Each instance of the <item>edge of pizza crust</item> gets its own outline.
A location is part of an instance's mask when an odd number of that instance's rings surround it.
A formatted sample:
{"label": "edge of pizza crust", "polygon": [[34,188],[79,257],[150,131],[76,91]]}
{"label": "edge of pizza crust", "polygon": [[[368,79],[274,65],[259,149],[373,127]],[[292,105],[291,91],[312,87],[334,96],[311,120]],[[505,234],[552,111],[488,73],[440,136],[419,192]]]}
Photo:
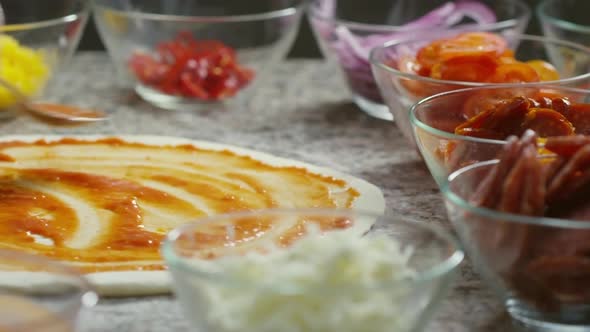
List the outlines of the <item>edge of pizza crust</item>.
{"label": "edge of pizza crust", "polygon": [[[360,193],[353,205],[353,209],[376,214],[382,214],[385,210],[385,201],[382,191],[376,186],[362,179],[331,169],[312,165],[307,163],[285,158],[254,150],[231,145],[191,139],[167,136],[143,135],[12,135],[0,137],[0,142],[13,141],[33,142],[42,139],[50,142],[65,138],[69,138],[89,141],[108,138],[116,138],[132,143],[139,143],[156,146],[177,145],[189,144],[199,148],[213,150],[227,150],[242,155],[248,156],[272,166],[291,166],[304,168],[311,172],[340,179],[345,181]],[[122,272],[106,272],[94,273],[86,275],[90,283],[101,296],[116,297],[138,296],[167,294],[171,292],[171,277],[168,271],[126,271]],[[358,219],[350,231],[362,234],[369,230],[375,220]],[[28,288],[33,287],[34,281],[29,279],[24,286]],[[51,287],[49,282],[39,283],[38,287]]]}

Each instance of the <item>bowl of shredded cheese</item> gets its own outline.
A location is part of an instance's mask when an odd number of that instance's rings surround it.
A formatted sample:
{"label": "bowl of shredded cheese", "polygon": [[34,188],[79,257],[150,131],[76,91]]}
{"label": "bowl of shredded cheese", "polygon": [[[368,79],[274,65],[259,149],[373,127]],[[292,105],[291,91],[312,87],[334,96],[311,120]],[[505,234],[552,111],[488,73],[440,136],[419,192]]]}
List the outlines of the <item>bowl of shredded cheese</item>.
{"label": "bowl of shredded cheese", "polygon": [[[0,26],[0,77],[20,90],[22,94],[30,98],[40,98],[45,96],[53,79],[56,78],[77,48],[89,15],[89,5],[87,0],[58,0],[54,1],[34,0],[25,3],[21,0],[2,0],[2,6],[5,16],[6,24]],[[10,117],[17,103],[14,93],[0,86],[0,118]]]}
{"label": "bowl of shredded cheese", "polygon": [[[169,234],[162,251],[173,277],[175,293],[193,327],[200,332],[307,332],[311,331],[334,332],[401,332],[422,330],[450,286],[454,272],[463,259],[463,254],[453,237],[436,227],[397,216],[378,216],[350,211],[300,210],[267,210],[246,213],[214,216],[179,228]],[[364,234],[352,228],[341,230],[321,231],[321,222],[331,219],[365,223],[368,219],[382,226]],[[243,232],[243,223],[260,223],[260,232]],[[284,242],[284,230],[289,234],[298,233],[297,238]]]}

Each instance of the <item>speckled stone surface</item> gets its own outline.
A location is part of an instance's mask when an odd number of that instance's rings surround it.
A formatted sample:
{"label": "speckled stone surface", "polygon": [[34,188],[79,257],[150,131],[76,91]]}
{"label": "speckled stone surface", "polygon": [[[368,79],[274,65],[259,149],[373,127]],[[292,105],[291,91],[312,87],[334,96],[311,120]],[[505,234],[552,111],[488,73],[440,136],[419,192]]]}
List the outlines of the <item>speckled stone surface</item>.
{"label": "speckled stone surface", "polygon": [[[368,117],[350,102],[346,90],[334,68],[320,61],[295,61],[282,64],[271,78],[260,85],[255,96],[248,100],[225,108],[198,111],[190,110],[176,112],[157,109],[140,100],[131,92],[116,87],[113,69],[104,53],[84,53],[77,56],[53,88],[57,99],[66,102],[103,109],[112,115],[111,121],[98,125],[70,128],[51,127],[26,117],[0,123],[0,131],[5,134],[143,134],[182,136],[237,145],[340,170],[370,181],[383,189],[390,210],[450,228],[437,187],[414,150],[409,148],[394,124]],[[465,263],[453,289],[427,330],[444,332],[511,331],[510,323],[502,308],[472,269],[469,263]],[[127,331],[146,332],[191,331],[175,301],[167,296],[124,299],[104,299],[95,309],[83,313],[80,331]]]}

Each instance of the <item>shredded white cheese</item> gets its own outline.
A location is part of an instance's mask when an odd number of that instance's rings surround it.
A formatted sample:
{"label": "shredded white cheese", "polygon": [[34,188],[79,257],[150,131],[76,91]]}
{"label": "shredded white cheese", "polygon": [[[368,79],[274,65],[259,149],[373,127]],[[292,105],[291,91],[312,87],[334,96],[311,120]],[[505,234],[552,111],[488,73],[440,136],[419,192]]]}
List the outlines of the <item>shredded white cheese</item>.
{"label": "shredded white cheese", "polygon": [[[315,232],[286,249],[273,248],[268,254],[250,253],[244,256],[223,257],[216,260],[196,260],[193,265],[201,271],[229,278],[232,280],[195,277],[185,279],[178,295],[196,324],[211,332],[366,332],[406,331],[414,313],[421,310],[409,307],[408,299],[414,295],[404,282],[414,277],[415,273],[408,265],[411,249],[402,249],[399,244],[386,234],[360,238],[351,232],[341,231],[321,235]],[[412,304],[419,306],[423,305],[419,300]]]}

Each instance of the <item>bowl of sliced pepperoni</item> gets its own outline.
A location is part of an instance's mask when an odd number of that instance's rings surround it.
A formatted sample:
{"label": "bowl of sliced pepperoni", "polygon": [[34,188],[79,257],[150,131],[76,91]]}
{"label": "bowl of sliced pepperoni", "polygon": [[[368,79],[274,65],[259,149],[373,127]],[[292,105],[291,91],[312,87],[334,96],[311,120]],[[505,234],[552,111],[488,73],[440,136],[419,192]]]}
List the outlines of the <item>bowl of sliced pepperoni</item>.
{"label": "bowl of sliced pepperoni", "polygon": [[[480,273],[505,305],[506,310],[515,321],[527,331],[584,331],[590,326],[590,206],[590,163],[590,136],[572,135],[543,138],[529,128],[521,136],[510,136],[494,158],[466,166],[451,174],[442,186],[449,218],[453,224],[468,254]],[[572,104],[571,110],[578,108]]]}
{"label": "bowl of sliced pepperoni", "polygon": [[551,154],[543,148],[547,138],[560,137],[589,136],[590,132],[590,90],[563,87],[545,84],[546,85],[501,86],[493,86],[455,90],[426,98],[412,107],[409,115],[418,150],[437,183],[441,186],[451,173],[475,163],[494,159],[507,143],[511,136],[522,136],[528,129],[537,135],[541,153]]}

